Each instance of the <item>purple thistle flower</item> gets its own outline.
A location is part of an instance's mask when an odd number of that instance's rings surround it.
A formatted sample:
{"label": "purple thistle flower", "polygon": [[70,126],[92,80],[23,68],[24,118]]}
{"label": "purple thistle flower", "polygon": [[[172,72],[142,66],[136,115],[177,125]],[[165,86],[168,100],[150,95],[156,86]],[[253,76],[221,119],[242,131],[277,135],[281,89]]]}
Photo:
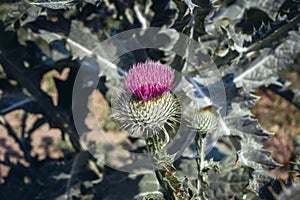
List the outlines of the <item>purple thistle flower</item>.
{"label": "purple thistle flower", "polygon": [[144,63],[140,63],[133,65],[128,74],[126,78],[126,85],[130,92],[134,95],[141,98],[144,101],[148,101],[152,99],[152,98],[156,98],[171,90],[174,80],[174,70],[168,66],[163,64],[157,63],[153,61],[148,61]]}

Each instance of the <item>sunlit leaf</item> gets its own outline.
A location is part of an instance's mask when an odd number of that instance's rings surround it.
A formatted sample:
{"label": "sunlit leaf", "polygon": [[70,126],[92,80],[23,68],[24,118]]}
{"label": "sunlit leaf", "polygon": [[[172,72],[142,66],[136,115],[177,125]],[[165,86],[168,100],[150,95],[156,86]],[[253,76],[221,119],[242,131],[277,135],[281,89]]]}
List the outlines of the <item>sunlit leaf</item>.
{"label": "sunlit leaf", "polygon": [[92,51],[100,42],[95,34],[91,33],[90,29],[87,28],[82,26],[83,25],[79,22],[74,20],[72,22],[68,37],[65,36],[58,33],[51,32],[46,30],[39,30],[40,34],[40,38],[41,37],[49,43],[50,43],[56,40],[66,40],[68,44],[71,48],[73,54],[77,57],[82,58],[86,56],[90,56],[94,53]]}
{"label": "sunlit leaf", "polygon": [[9,9],[7,15],[5,22],[6,26],[11,30],[17,29],[19,25],[20,26],[22,26],[30,22],[35,21],[38,16],[39,16],[41,10],[42,9],[37,7],[33,7],[26,1],[19,1],[12,4]]}
{"label": "sunlit leaf", "polygon": [[80,2],[77,0],[33,0],[35,1],[30,1],[30,4],[36,6],[52,9],[65,9],[70,8],[78,2]]}
{"label": "sunlit leaf", "polygon": [[283,41],[276,47],[274,49],[270,48],[263,49],[258,57],[253,61],[246,64],[245,67],[241,67],[246,70],[237,75],[234,81],[238,86],[243,86],[246,90],[250,90],[256,88],[260,86],[267,86],[271,84],[279,84],[277,80],[278,80],[278,73],[284,69],[287,65],[292,63],[296,53],[300,52],[300,45],[298,41],[300,40],[300,31],[291,31],[287,37],[283,39]]}

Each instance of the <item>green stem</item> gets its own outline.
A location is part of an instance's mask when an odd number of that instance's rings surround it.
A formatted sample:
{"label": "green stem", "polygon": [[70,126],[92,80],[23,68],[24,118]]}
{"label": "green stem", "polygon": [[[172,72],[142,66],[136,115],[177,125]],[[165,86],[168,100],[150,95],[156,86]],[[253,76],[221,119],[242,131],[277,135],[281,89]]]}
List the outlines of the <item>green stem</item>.
{"label": "green stem", "polygon": [[[155,171],[156,176],[160,185],[161,186],[164,197],[168,200],[179,200],[183,199],[177,194],[182,185],[182,181],[177,177],[174,174],[171,170],[171,165],[173,164],[167,164],[167,166],[154,166],[158,167]],[[162,155],[167,155],[166,150],[166,145],[162,144],[162,140],[160,138],[159,134],[157,134],[153,136],[146,139],[147,149],[148,152],[152,157],[154,161],[155,165],[160,162],[164,163],[166,161]]]}
{"label": "green stem", "polygon": [[167,171],[163,169],[159,169],[155,171],[156,176],[159,182],[159,183],[163,190],[163,192],[165,199],[176,199],[175,193],[174,189],[170,183],[171,182],[166,181],[167,179],[166,180],[166,175]]}
{"label": "green stem", "polygon": [[[165,170],[167,169],[158,169],[154,171],[156,172],[155,173],[161,187],[162,187],[164,196],[167,199],[172,199],[172,195],[173,191],[171,186],[164,180],[166,180],[165,176],[167,171]],[[155,135],[146,139],[146,145],[148,153],[152,156],[152,159],[155,156],[161,147],[162,146],[158,144],[160,143],[158,134],[155,134]]]}
{"label": "green stem", "polygon": [[205,153],[207,140],[206,135],[197,133],[196,138],[195,136],[195,141],[197,145],[197,159],[196,157],[197,167],[198,176],[197,183],[197,189],[199,193],[199,196],[201,200],[206,200],[208,199],[207,192],[209,187],[208,180],[208,176],[206,172],[204,171],[205,167]]}

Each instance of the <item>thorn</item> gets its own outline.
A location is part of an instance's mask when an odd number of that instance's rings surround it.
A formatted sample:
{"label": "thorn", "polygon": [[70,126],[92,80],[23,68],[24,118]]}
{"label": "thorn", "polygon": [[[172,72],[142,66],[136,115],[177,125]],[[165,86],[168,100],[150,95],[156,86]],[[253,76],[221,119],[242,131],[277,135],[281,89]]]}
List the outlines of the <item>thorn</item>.
{"label": "thorn", "polygon": [[257,33],[257,31],[255,27],[253,25],[253,32],[256,33]]}
{"label": "thorn", "polygon": [[282,180],[279,180],[279,183],[283,191],[286,191],[286,188]]}
{"label": "thorn", "polygon": [[268,189],[271,194],[274,198],[275,199],[277,199],[277,195],[271,186],[268,186]]}
{"label": "thorn", "polygon": [[172,163],[170,167],[174,170],[176,170],[175,166],[174,166]]}
{"label": "thorn", "polygon": [[240,167],[240,163],[237,161],[236,160],[234,168],[235,167],[236,168]]}

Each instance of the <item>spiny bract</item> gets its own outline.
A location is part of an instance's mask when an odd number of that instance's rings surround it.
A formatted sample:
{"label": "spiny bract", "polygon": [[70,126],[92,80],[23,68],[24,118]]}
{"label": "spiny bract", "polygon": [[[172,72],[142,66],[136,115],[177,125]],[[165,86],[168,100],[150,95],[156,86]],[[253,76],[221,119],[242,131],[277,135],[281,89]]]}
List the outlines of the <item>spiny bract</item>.
{"label": "spiny bract", "polygon": [[216,129],[218,126],[219,120],[219,116],[217,112],[213,110],[212,109],[211,107],[207,107],[205,108],[201,108],[194,116],[190,123],[193,129],[202,134],[205,134]]}
{"label": "spiny bract", "polygon": [[173,128],[175,123],[179,121],[180,114],[181,108],[179,101],[169,92],[159,97],[158,97],[149,101],[144,101],[135,97],[124,94],[119,95],[114,104],[113,113],[114,118],[119,124],[122,128],[129,131],[132,135],[137,136],[141,136],[141,134],[145,134],[146,137],[152,134],[156,134],[160,130],[165,131],[165,124]]}

